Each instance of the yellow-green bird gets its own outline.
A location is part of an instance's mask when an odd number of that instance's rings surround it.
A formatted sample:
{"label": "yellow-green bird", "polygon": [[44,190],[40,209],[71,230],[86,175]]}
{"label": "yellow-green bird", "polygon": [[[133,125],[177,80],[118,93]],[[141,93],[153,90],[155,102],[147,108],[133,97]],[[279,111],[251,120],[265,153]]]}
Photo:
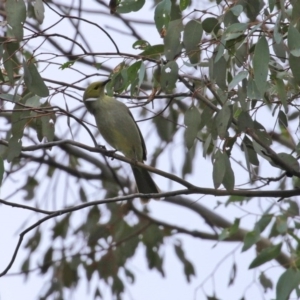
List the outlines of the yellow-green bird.
{"label": "yellow-green bird", "polygon": [[[105,85],[111,80],[107,80],[102,82],[98,81],[93,83],[88,86],[84,93],[83,98],[84,103],[88,111],[94,116],[99,131],[108,144],[117,150],[123,153],[125,157],[132,159],[133,161],[142,162],[146,159],[147,152],[144,140],[140,130],[127,106],[114,98],[106,95],[105,92]],[[155,183],[146,169],[131,165],[136,182],[138,191],[141,193],[159,193],[159,190]]]}

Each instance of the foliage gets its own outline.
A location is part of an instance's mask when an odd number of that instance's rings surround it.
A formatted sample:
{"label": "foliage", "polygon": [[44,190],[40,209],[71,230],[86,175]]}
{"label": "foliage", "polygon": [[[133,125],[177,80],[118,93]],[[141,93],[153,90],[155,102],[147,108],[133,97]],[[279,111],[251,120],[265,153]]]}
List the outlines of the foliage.
{"label": "foliage", "polygon": [[[288,299],[292,292],[299,297],[299,207],[298,203],[300,170],[298,161],[300,151],[298,129],[300,123],[298,102],[300,78],[300,1],[266,1],[260,0],[212,1],[205,7],[197,1],[173,0],[151,1],[152,7],[144,0],[97,1],[95,9],[83,6],[83,1],[62,4],[56,1],[41,1],[7,0],[1,11],[5,21],[0,40],[1,67],[0,71],[2,108],[1,113],[2,135],[0,142],[0,177],[3,189],[9,189],[10,184],[18,179],[17,193],[25,191],[24,204],[2,200],[2,204],[14,206],[36,212],[39,219],[21,232],[16,251],[17,256],[23,237],[27,238],[24,244],[27,255],[20,269],[26,278],[38,267],[41,274],[52,278],[51,283],[40,295],[41,300],[51,296],[62,299],[77,286],[82,276],[89,284],[95,275],[108,286],[116,299],[123,299],[127,283],[134,284],[137,276],[129,262],[141,247],[149,269],[154,269],[163,276],[168,276],[164,268],[164,251],[171,242],[188,283],[197,275],[194,261],[186,256],[181,233],[197,239],[217,241],[219,246],[226,242],[238,242],[242,252],[256,248],[256,254],[248,268],[261,270],[256,279],[268,294],[270,289],[278,300]],[[157,139],[152,157],[150,170],[171,182],[168,187],[180,184],[185,188],[163,193],[164,201],[194,211],[208,225],[202,230],[191,230],[154,218],[146,205],[140,208],[131,199],[138,198],[127,174],[127,163],[135,163],[97,145],[95,138],[97,132],[91,125],[80,101],[87,80],[98,80],[96,76],[106,74],[112,79],[107,86],[107,93],[128,101],[140,107],[140,115],[146,119]],[[259,202],[254,227],[246,231],[241,225],[242,215],[233,216],[230,222],[218,212],[190,199],[187,195],[211,195],[227,198],[217,206],[227,209]],[[113,31],[124,33],[122,28],[107,30],[103,23],[90,21],[89,14],[96,12],[106,17],[110,9],[112,14],[108,19],[120,21],[129,32],[133,50],[123,52],[122,43],[113,37]],[[188,181],[197,171],[199,155],[211,159],[211,171],[212,187],[199,187],[199,179]],[[275,261],[282,269],[282,274],[274,285],[268,274],[270,263]],[[179,141],[182,160],[171,157],[167,167],[161,163]],[[87,38],[90,28],[98,33],[93,42],[97,45],[97,52]],[[41,199],[43,194],[57,201],[52,210]],[[140,24],[155,31],[155,43],[147,34],[147,30],[137,30]],[[229,279],[229,285],[234,285],[238,266],[234,263]],[[67,21],[73,35],[59,31],[59,26]],[[94,298],[103,298],[100,285],[94,289]],[[15,259],[13,255],[1,275],[6,275]],[[146,11],[151,15],[151,21],[137,19]],[[46,246],[41,244],[50,233],[52,239]],[[213,289],[210,299],[216,299],[218,291]],[[56,78],[58,72],[64,76],[63,82]]]}

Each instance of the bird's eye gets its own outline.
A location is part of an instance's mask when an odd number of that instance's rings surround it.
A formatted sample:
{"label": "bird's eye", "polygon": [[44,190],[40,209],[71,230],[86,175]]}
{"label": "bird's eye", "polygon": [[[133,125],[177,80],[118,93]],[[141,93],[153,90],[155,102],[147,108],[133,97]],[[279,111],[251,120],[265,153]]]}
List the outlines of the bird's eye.
{"label": "bird's eye", "polygon": [[94,90],[97,90],[99,87],[99,85],[96,85],[94,88]]}

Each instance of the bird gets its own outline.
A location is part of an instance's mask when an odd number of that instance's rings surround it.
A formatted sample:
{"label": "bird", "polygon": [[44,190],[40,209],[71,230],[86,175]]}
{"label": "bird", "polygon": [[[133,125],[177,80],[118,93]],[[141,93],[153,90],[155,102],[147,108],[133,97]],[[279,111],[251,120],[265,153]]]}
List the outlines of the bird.
{"label": "bird", "polygon": [[[104,140],[112,147],[116,150],[124,154],[125,157],[137,162],[143,163],[147,158],[147,152],[145,142],[141,132],[128,107],[123,103],[105,94],[105,86],[110,80],[92,82],[86,89],[83,95],[83,101],[88,111],[94,116],[97,127]],[[143,194],[154,193],[160,193],[159,189],[147,170],[136,165],[132,164],[131,166],[136,183],[138,192]],[[145,201],[148,199],[143,199],[141,200]]]}

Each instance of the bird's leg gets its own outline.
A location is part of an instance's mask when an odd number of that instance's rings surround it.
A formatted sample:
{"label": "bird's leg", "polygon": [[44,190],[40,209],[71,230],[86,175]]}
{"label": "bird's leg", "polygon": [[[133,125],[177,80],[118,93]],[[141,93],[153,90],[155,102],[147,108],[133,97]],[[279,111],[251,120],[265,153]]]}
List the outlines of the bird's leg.
{"label": "bird's leg", "polygon": [[97,145],[97,149],[98,148],[102,150],[105,150],[107,156],[111,157],[112,161],[114,159],[113,155],[118,151],[117,149],[111,150],[107,150],[106,146],[102,145]]}
{"label": "bird's leg", "polygon": [[115,149],[113,150],[108,150],[106,151],[107,155],[111,157],[111,160],[115,160],[114,159],[113,155],[119,150]]}

